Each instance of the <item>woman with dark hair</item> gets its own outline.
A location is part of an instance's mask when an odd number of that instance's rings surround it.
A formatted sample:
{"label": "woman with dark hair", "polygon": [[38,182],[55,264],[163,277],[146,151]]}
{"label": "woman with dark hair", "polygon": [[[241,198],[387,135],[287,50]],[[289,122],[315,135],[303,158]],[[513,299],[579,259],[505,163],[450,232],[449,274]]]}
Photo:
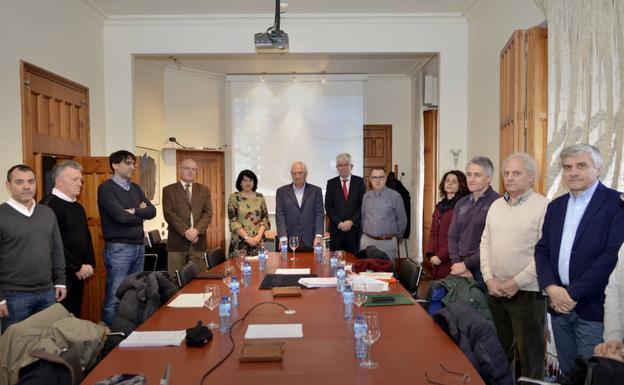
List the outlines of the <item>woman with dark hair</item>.
{"label": "woman with dark hair", "polygon": [[449,256],[448,247],[448,232],[453,216],[454,207],[457,201],[469,193],[466,178],[463,172],[458,170],[452,170],[445,173],[439,185],[439,194],[442,199],[436,206],[432,220],[430,234],[426,256],[430,259],[433,270],[433,279],[436,280],[442,279],[449,275],[452,263]]}
{"label": "woman with dark hair", "polygon": [[256,192],[258,182],[257,177],[251,170],[244,170],[239,173],[236,182],[236,188],[238,191],[231,194],[228,204],[228,214],[230,225],[231,237],[229,251],[230,257],[235,257],[239,251],[244,250],[247,255],[252,255],[257,254],[257,248],[263,239],[265,231],[270,228],[270,223],[266,203],[262,194]]}

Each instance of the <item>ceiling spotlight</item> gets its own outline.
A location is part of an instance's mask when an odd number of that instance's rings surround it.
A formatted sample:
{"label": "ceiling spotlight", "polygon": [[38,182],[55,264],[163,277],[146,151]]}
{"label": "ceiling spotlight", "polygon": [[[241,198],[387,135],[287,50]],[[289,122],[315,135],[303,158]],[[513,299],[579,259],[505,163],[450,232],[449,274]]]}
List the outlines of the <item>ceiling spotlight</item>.
{"label": "ceiling spotlight", "polygon": [[298,82],[298,79],[296,75],[293,75],[292,80],[294,82]]}
{"label": "ceiling spotlight", "polygon": [[260,79],[262,83],[265,83],[266,81],[266,76],[263,74],[262,73],[261,79]]}
{"label": "ceiling spotlight", "polygon": [[323,73],[320,81],[322,85],[323,84],[326,84],[327,80],[326,75],[327,74]]}

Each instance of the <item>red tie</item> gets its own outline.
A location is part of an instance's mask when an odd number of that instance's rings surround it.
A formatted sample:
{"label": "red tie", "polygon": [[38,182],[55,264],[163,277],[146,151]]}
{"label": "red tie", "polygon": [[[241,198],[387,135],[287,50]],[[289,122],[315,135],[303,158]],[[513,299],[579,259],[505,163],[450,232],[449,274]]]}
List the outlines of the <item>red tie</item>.
{"label": "red tie", "polygon": [[348,190],[346,184],[348,180],[347,179],[343,179],[342,182],[342,186],[343,194],[346,202],[348,199]]}

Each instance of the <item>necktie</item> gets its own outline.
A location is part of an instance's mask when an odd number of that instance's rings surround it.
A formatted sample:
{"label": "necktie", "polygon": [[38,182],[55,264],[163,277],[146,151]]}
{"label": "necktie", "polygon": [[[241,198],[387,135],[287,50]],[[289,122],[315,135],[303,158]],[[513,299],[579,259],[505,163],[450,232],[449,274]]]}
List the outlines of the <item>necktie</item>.
{"label": "necktie", "polygon": [[191,202],[191,193],[190,186],[192,186],[188,183],[186,183],[185,186],[185,190],[187,197],[188,201]]}
{"label": "necktie", "polygon": [[346,202],[348,199],[348,190],[346,184],[348,180],[349,179],[343,179],[342,182],[342,186],[343,194]]}

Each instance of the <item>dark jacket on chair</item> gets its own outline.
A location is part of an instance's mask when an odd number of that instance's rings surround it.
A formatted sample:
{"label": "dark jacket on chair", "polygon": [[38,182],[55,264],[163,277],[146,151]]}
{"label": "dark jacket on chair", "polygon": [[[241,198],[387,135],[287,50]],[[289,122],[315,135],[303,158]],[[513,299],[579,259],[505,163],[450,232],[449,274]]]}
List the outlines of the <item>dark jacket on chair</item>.
{"label": "dark jacket on chair", "polygon": [[129,275],[121,284],[116,294],[120,301],[116,316],[110,328],[116,332],[124,332],[126,336],[153,314],[164,303],[177,291],[177,286],[160,273],[150,272],[142,272]]}
{"label": "dark jacket on chair", "polygon": [[460,348],[478,372],[487,385],[513,385],[514,381],[511,370],[505,354],[498,340],[495,330],[491,324],[473,308],[461,302],[455,302],[435,314],[433,318],[440,326],[454,341]]}

